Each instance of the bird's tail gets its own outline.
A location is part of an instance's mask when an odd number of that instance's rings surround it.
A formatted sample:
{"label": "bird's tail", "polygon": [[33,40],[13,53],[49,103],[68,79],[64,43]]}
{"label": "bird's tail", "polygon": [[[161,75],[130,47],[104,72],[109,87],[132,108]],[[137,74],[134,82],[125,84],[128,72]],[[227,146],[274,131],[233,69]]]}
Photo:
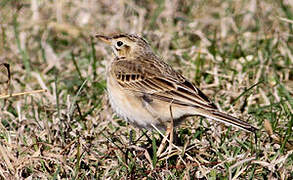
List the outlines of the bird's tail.
{"label": "bird's tail", "polygon": [[200,112],[199,114],[201,115],[217,121],[223,122],[223,123],[231,125],[237,127],[246,131],[249,132],[256,133],[254,132],[258,129],[256,128],[250,124],[237,118],[227,114],[214,110],[209,110],[211,111]]}

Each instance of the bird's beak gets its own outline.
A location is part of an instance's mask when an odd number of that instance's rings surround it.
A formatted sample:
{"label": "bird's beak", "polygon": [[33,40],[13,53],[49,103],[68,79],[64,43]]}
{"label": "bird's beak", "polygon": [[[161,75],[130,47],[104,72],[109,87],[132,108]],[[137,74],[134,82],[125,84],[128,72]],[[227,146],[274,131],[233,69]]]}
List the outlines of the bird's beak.
{"label": "bird's beak", "polygon": [[104,42],[107,44],[111,44],[111,38],[107,36],[101,35],[95,35],[95,37]]}

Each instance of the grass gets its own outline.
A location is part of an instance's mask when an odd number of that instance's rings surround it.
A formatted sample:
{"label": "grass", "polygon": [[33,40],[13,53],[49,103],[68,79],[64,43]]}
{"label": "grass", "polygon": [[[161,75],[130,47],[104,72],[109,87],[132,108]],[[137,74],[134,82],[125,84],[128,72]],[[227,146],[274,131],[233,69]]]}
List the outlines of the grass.
{"label": "grass", "polygon": [[[228,1],[195,1],[179,0],[172,3],[163,0],[149,1],[67,1],[9,1],[5,0],[0,2],[0,63],[5,62],[9,64],[12,78],[7,92],[5,88],[7,77],[7,68],[0,66],[0,95],[11,94],[46,88],[47,93],[37,93],[0,99],[0,178],[78,179],[193,179],[197,178],[212,179],[293,179],[293,137],[292,133],[293,117],[293,103],[292,8],[293,4],[289,1],[256,1],[252,0]],[[97,33],[109,34],[113,32],[139,33],[148,40],[156,53],[191,80],[210,97],[215,104],[223,110],[248,121],[259,128],[256,145],[252,134],[199,117],[189,118],[176,129],[179,149],[174,148],[172,153],[161,158],[155,155],[162,139],[158,132],[141,130],[128,124],[113,113],[105,95],[105,63],[110,57],[110,50],[94,40],[93,35]],[[130,133],[134,138],[129,141]]]}

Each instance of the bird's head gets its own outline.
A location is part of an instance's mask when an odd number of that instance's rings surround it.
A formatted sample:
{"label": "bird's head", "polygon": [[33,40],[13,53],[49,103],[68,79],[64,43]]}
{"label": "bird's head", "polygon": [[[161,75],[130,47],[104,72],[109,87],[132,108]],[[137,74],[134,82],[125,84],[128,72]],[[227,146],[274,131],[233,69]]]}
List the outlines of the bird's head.
{"label": "bird's head", "polygon": [[147,42],[147,41],[140,37],[136,35],[128,34],[116,34],[114,35],[109,36],[101,35],[96,35],[95,37],[101,40],[107,44],[111,46],[116,57],[120,58],[121,57],[134,57],[142,54],[143,53],[149,52],[152,50]]}

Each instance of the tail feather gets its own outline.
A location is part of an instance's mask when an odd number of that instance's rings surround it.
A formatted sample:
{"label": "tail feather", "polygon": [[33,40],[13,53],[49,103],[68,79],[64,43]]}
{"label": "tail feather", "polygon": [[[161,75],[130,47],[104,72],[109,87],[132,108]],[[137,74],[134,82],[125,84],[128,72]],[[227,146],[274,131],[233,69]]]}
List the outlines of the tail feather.
{"label": "tail feather", "polygon": [[217,111],[210,111],[203,113],[199,113],[204,116],[212,119],[218,121],[237,127],[249,132],[256,133],[254,132],[258,129],[256,128],[250,124],[237,118],[227,114]]}

